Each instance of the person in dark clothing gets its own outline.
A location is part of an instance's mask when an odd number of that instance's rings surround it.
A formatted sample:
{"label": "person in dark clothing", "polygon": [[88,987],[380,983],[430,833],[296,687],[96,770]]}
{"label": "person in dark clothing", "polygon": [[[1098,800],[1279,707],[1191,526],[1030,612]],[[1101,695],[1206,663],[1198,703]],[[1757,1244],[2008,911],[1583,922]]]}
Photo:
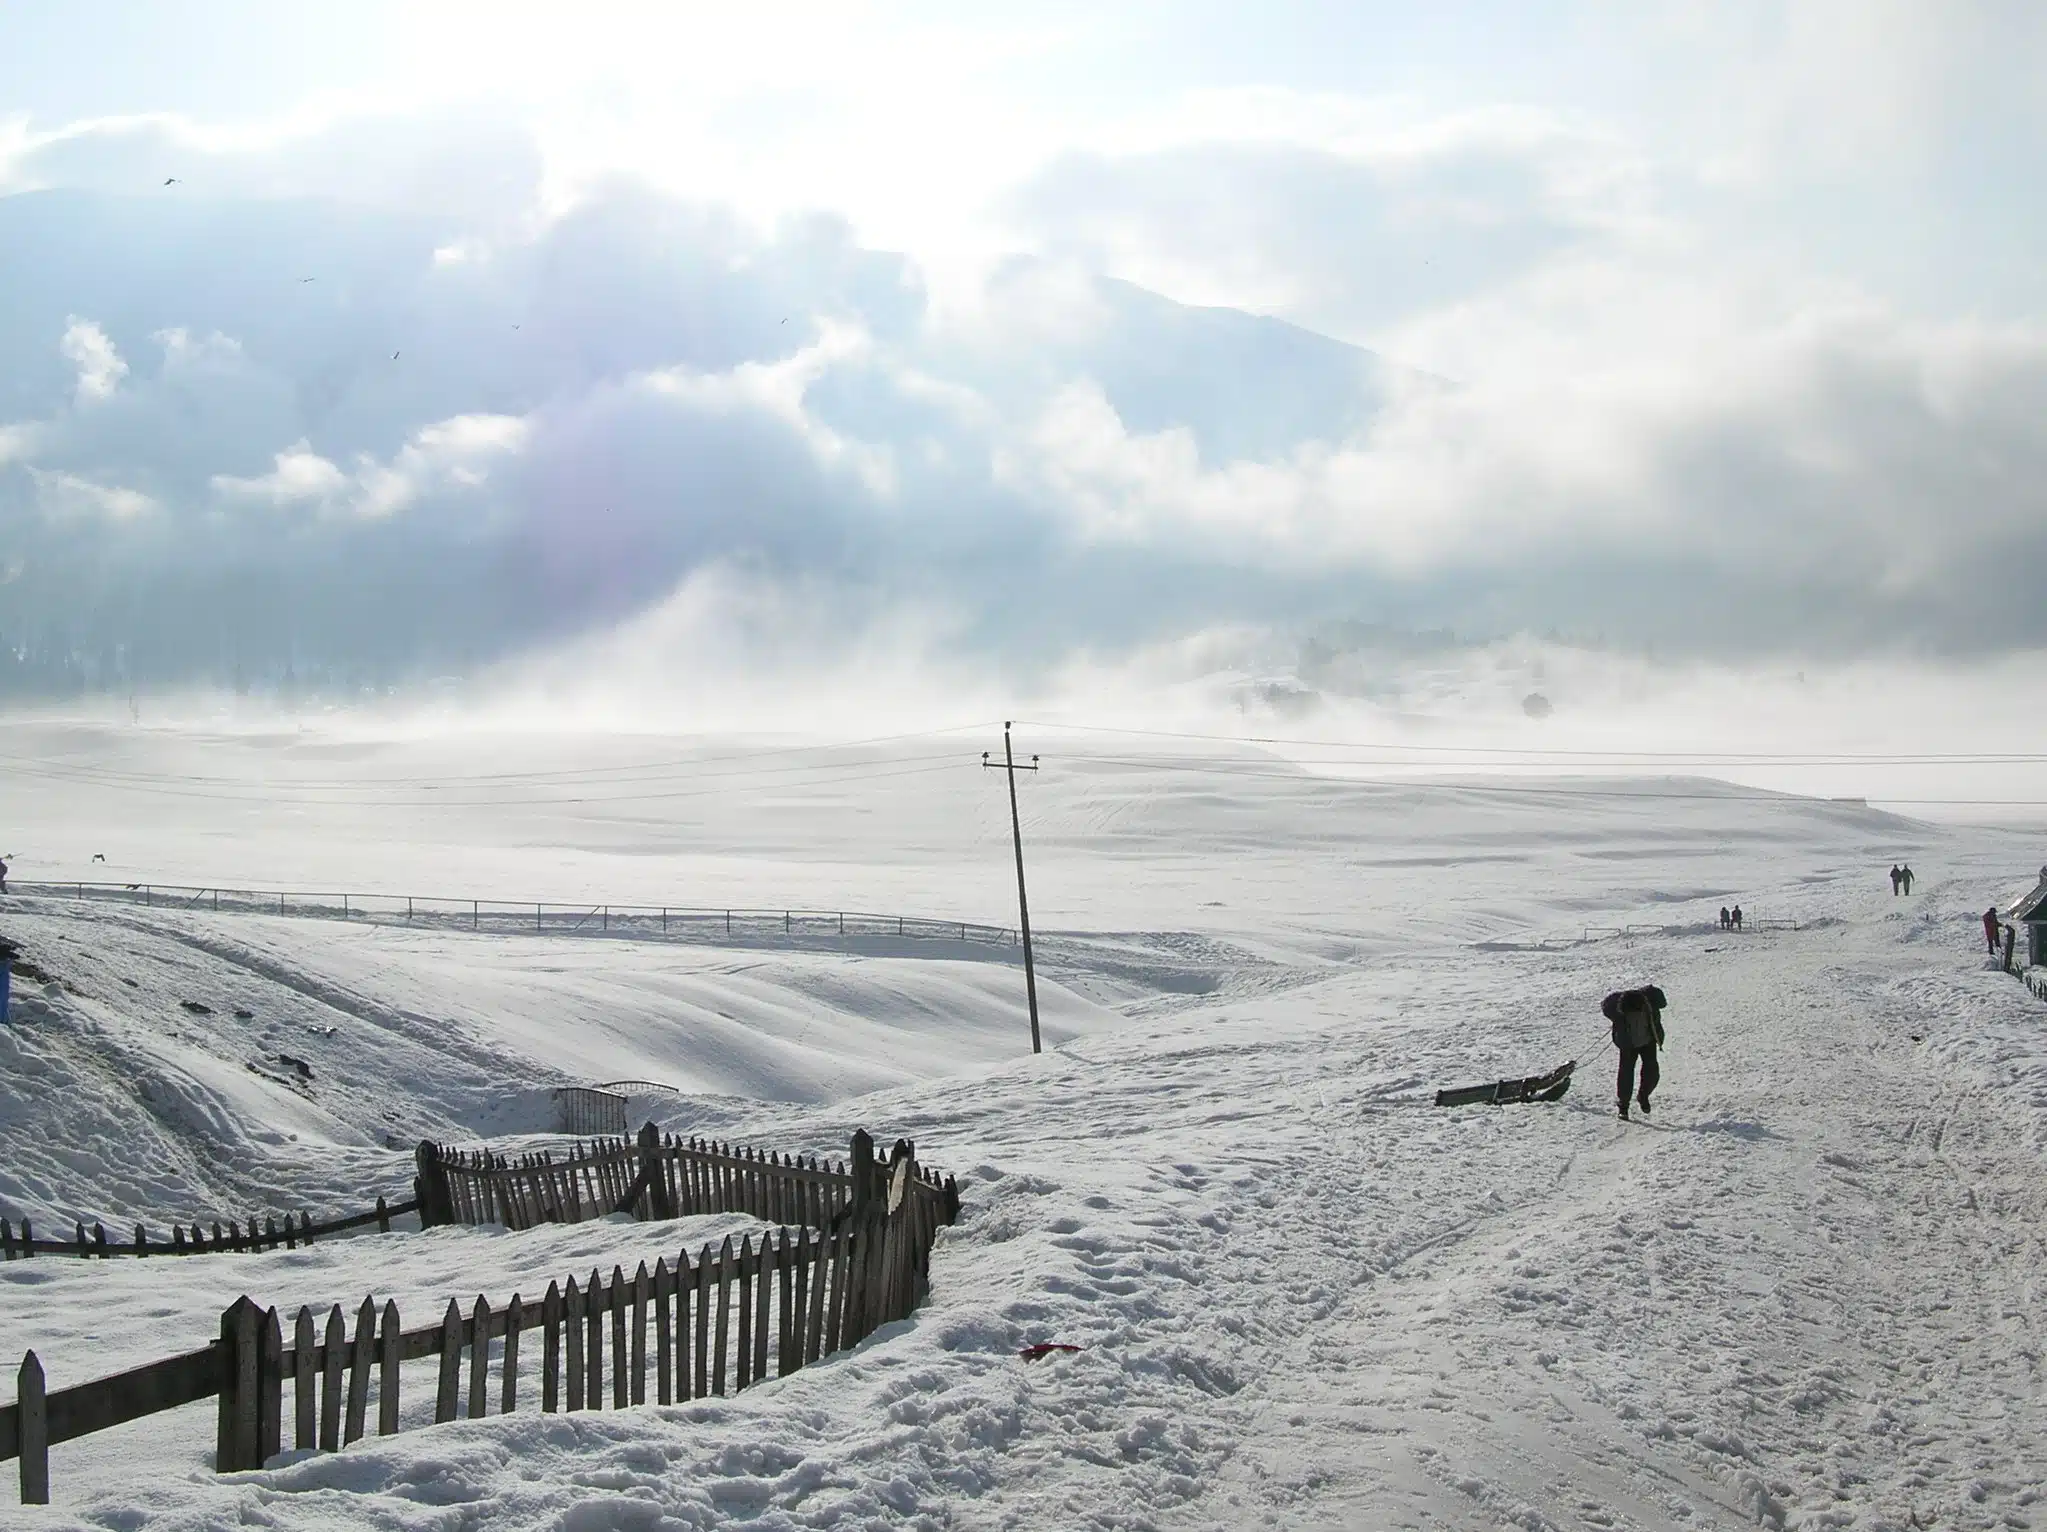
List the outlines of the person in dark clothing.
{"label": "person in dark clothing", "polygon": [[1889,873],[1894,896],[1899,895],[1902,875],[1901,868],[1895,863]]}
{"label": "person in dark clothing", "polygon": [[0,860],[0,894],[4,894],[7,892],[6,881],[8,869],[7,864],[4,860]]}
{"label": "person in dark clothing", "polygon": [[1741,908],[1738,904],[1732,908],[1731,917],[1732,925],[1735,930],[1740,930],[1742,926],[1743,916]]}
{"label": "person in dark clothing", "polygon": [[1666,1036],[1660,1014],[1668,1003],[1663,992],[1653,984],[1636,989],[1608,994],[1602,1004],[1602,1012],[1610,1022],[1612,1039],[1619,1052],[1617,1079],[1617,1112],[1624,1121],[1629,1117],[1631,1096],[1645,1114],[1651,1112],[1651,1097],[1661,1078],[1656,1053]]}
{"label": "person in dark clothing", "polygon": [[1732,921],[1729,909],[1723,906],[1719,912],[1720,927],[1724,930],[1731,928]]}
{"label": "person in dark clothing", "polygon": [[1910,896],[1914,875],[1908,864],[1902,864],[1900,868],[1900,881],[1903,895]]}
{"label": "person in dark clothing", "polygon": [[1982,922],[1988,950],[1991,955],[1997,955],[1999,948],[2000,924],[1997,910],[1994,904],[1983,913]]}

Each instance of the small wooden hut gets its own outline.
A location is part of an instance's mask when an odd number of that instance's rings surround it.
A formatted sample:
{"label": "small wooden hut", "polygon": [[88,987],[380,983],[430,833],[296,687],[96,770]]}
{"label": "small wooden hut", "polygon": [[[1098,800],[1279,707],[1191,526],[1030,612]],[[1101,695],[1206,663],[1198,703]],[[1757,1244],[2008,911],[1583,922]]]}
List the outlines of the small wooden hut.
{"label": "small wooden hut", "polygon": [[2025,959],[2027,966],[2047,966],[2047,866],[2043,866],[2039,882],[2034,889],[2012,909],[2010,919],[2023,929]]}

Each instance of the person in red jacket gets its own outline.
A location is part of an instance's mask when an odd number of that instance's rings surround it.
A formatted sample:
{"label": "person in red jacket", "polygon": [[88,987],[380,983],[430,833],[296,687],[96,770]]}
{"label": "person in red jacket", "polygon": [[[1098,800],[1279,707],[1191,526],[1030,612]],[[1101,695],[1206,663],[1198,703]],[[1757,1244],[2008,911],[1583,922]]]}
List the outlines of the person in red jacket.
{"label": "person in red jacket", "polygon": [[1999,948],[1999,921],[1997,909],[1994,904],[1983,913],[1982,921],[1988,950],[1991,955],[1997,955]]}

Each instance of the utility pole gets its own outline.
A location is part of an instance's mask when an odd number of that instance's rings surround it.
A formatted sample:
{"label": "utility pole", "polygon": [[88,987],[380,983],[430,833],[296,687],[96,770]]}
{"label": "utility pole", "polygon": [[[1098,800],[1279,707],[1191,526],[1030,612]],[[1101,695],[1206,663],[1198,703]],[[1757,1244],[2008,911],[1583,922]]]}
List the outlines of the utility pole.
{"label": "utility pole", "polygon": [[1010,737],[1011,721],[1005,721],[1005,761],[998,766],[990,758],[990,752],[983,752],[983,767],[1002,769],[1007,773],[1019,896],[1020,928],[1023,949],[1033,1054],[1042,1052],[1037,999],[1035,985],[1033,951],[1030,931],[1015,777],[1017,770],[1035,771],[1039,769],[1039,757],[1034,754],[1029,765],[1020,767],[1014,760]]}

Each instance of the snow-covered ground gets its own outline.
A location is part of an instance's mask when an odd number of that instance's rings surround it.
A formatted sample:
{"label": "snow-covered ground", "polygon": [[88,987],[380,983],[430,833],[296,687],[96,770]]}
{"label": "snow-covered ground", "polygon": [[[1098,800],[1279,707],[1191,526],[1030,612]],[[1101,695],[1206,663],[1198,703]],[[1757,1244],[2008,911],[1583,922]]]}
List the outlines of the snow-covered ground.
{"label": "snow-covered ground", "polygon": [[[1650,779],[1545,793],[1338,783],[1221,750],[1204,761],[1052,763],[1024,792],[1048,1052],[1030,1057],[1016,952],[945,944],[817,950],[484,935],[19,901],[0,905],[0,931],[71,989],[34,986],[0,1050],[0,1212],[129,1221],[291,1206],[338,1212],[407,1183],[412,1139],[539,1132],[550,1085],[634,1075],[682,1086],[664,1121],[776,1147],[833,1150],[862,1122],[961,1177],[966,1211],[938,1249],[930,1304],[853,1352],[730,1400],[604,1415],[463,1422],[225,1480],[208,1471],[204,1406],[55,1450],[53,1509],[0,1513],[8,1523],[110,1527],[1314,1527],[2029,1526],[2042,1514],[2047,1005],[1984,962],[1975,917],[2033,880],[2040,837],[1918,823],[1858,807]],[[454,894],[866,907],[1008,922],[1007,801],[974,752],[919,777],[852,751],[798,792],[522,809],[399,807],[247,771],[247,741],[113,739],[82,729],[14,752],[173,772],[211,796],[150,813],[126,785],[10,774],[21,878],[87,876],[99,850],[128,878]],[[34,1345],[59,1386],[205,1341],[238,1292],[292,1306],[390,1294],[426,1307],[691,1244],[724,1223],[370,1236],[262,1258],[0,1265],[0,1357]],[[1663,1091],[1648,1123],[1614,1120],[1601,994],[1652,978],[1672,997]],[[1580,1083],[1559,1105],[1436,1110],[1432,1091],[1573,1058]],[[452,770],[452,746],[408,744],[325,773]],[[1529,951],[1530,939],[1635,924],[1669,933]],[[1722,934],[1719,905],[1800,926]],[[1042,1339],[1086,1349],[1025,1365],[1015,1349]],[[1904,856],[1921,882],[1894,899],[1884,870]],[[959,754],[955,740],[890,744],[896,756]],[[614,764],[662,758],[643,740],[612,744]]]}

